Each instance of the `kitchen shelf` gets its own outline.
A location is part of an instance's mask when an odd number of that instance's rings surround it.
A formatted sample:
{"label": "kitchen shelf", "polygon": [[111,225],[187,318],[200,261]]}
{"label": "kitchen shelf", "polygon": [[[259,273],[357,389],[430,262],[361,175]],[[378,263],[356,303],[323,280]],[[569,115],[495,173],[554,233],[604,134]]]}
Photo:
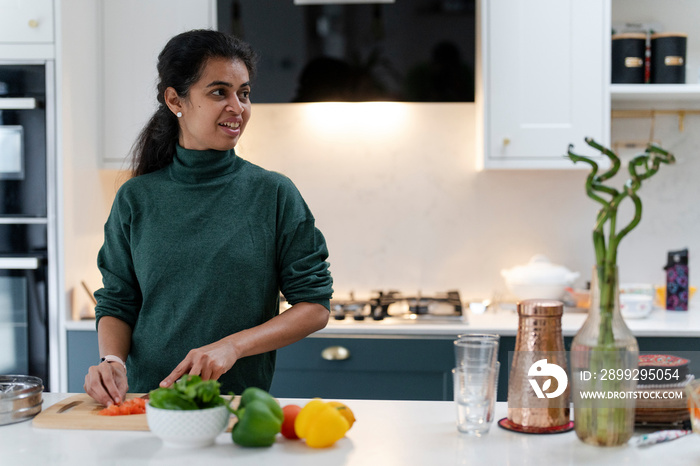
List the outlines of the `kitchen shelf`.
{"label": "kitchen shelf", "polygon": [[700,84],[611,84],[610,89],[611,99],[613,108],[619,108],[621,104],[626,106],[631,104],[636,108],[654,106],[652,107],[665,108],[673,107],[675,108],[689,106],[696,107],[700,106]]}
{"label": "kitchen shelf", "polygon": [[37,102],[35,98],[9,98],[0,98],[0,110],[8,110],[29,109],[33,109],[37,107]]}

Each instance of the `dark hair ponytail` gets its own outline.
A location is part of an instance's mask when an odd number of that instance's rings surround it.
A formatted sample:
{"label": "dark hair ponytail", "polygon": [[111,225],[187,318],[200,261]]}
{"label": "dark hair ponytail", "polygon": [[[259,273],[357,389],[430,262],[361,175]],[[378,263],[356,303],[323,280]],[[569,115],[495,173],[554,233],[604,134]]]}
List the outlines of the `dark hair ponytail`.
{"label": "dark hair ponytail", "polygon": [[199,79],[207,61],[212,58],[221,58],[240,59],[245,65],[252,80],[254,75],[257,56],[248,44],[228,34],[211,30],[192,30],[178,35],[170,39],[159,55],[157,68],[159,77],[157,92],[158,108],[139,135],[132,149],[132,158],[131,171],[133,177],[159,170],[172,162],[179,136],[179,126],[177,118],[165,104],[164,95],[166,89],[171,86],[181,98],[186,98],[192,85]]}

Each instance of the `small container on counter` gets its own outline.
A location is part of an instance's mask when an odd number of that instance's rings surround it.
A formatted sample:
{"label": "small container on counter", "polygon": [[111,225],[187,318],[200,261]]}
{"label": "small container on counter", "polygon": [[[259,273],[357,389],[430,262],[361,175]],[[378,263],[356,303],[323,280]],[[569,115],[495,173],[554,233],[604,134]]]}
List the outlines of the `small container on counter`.
{"label": "small container on counter", "polygon": [[688,249],[668,252],[667,264],[664,268],[666,272],[666,288],[665,301],[667,310],[672,310],[687,311],[689,299],[689,279],[688,256]]}
{"label": "small container on counter", "polygon": [[653,84],[682,84],[686,82],[686,62],[687,34],[681,33],[658,33],[651,36],[651,53],[650,82]]}
{"label": "small container on counter", "polygon": [[645,64],[646,42],[646,34],[642,33],[621,33],[612,35],[611,59],[612,57],[611,70],[611,83],[637,84],[645,82]]}

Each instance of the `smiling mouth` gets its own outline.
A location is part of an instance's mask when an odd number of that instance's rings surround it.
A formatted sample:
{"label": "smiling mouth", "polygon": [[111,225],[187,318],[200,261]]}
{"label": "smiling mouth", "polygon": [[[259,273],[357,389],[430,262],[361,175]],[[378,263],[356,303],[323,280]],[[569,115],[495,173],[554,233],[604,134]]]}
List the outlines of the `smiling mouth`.
{"label": "smiling mouth", "polygon": [[239,128],[241,123],[239,122],[223,122],[218,125],[234,129],[238,129]]}

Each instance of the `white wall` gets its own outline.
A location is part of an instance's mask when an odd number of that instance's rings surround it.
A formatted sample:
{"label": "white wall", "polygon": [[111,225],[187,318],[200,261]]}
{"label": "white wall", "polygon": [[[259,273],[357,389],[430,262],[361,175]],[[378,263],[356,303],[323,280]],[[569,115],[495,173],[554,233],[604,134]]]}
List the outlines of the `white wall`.
{"label": "white wall", "polygon": [[[329,243],[331,268],[339,297],[354,289],[359,294],[379,289],[431,292],[459,288],[464,298],[487,297],[504,287],[499,270],[524,263],[535,253],[546,253],[552,261],[581,272],[580,286],[589,278],[594,256],[590,237],[598,206],[584,194],[585,170],[563,171],[509,171],[475,172],[473,104],[391,104],[383,106],[349,105],[333,108],[312,104],[254,105],[253,117],[242,140],[239,154],[266,168],[281,171],[293,179],[311,207]],[[99,170],[97,52],[96,29],[94,3],[89,0],[63,2],[63,128],[66,299],[73,298],[71,308],[76,315],[89,310],[89,300],[79,283],[84,279],[93,290],[102,284],[95,259],[102,240],[102,228],[123,173]],[[640,193],[645,207],[642,223],[623,241],[618,255],[622,281],[664,283],[663,267],[668,249],[691,248],[691,269],[698,270],[696,255],[700,249],[699,167],[700,117],[688,116],[683,133],[679,133],[674,117],[656,117],[655,136],[680,159],[676,166],[666,167],[645,183]],[[613,141],[648,138],[650,122],[641,120],[613,121]],[[584,141],[571,141],[581,148]]]}
{"label": "white wall", "polygon": [[[361,105],[342,105],[339,111],[353,114],[340,127],[320,129],[310,114],[319,107],[307,104],[257,105],[239,150],[242,156],[265,167],[285,173],[293,179],[311,207],[329,243],[331,268],[338,294],[393,288],[409,291],[436,291],[459,288],[465,298],[485,297],[504,288],[499,270],[526,262],[534,253],[546,253],[550,259],[582,273],[581,285],[588,279],[593,261],[591,231],[597,208],[584,192],[585,171],[524,171],[476,172],[473,146],[474,108],[471,104],[399,104],[367,109]],[[686,121],[686,132],[679,134],[672,117],[657,122],[657,134],[679,158],[677,166],[665,167],[639,191],[644,203],[643,222],[621,243],[619,262],[623,281],[662,283],[666,250],[687,247],[697,252],[700,229],[698,170],[700,163],[693,153],[699,140],[692,135],[700,121]],[[67,211],[73,211],[66,223],[67,286],[77,286],[82,278],[96,288],[101,282],[94,263],[101,240],[102,229],[120,174],[89,169],[90,160],[75,161],[65,175],[84,181],[67,184]],[[615,124],[615,134],[629,134],[628,139],[640,139],[641,121],[623,121]],[[372,117],[383,117],[385,110],[390,113],[381,129]],[[84,155],[90,159],[95,153],[88,150]]]}
{"label": "white wall", "polygon": [[[239,151],[246,158],[265,167],[286,173],[296,182],[309,203],[329,244],[336,291],[341,292],[394,288],[406,291],[460,289],[465,298],[490,296],[495,291],[505,291],[499,270],[526,262],[534,253],[545,253],[552,261],[581,272],[580,286],[589,280],[593,259],[591,233],[598,206],[584,194],[587,170],[561,171],[475,171],[473,104],[396,104],[382,108],[359,104],[327,108],[327,115],[309,115],[316,105],[257,105]],[[640,194],[644,204],[643,223],[623,241],[618,254],[622,281],[664,283],[663,269],[667,250],[686,247],[697,251],[700,229],[699,209],[694,200],[700,198],[697,180],[700,162],[692,152],[699,139],[692,137],[700,120],[686,121],[686,133],[679,134],[673,117],[658,118],[656,135],[679,156],[678,166],[664,166],[657,175],[645,182]],[[615,121],[612,139],[640,139],[649,135],[645,121]],[[329,120],[342,119],[337,127],[329,127]],[[582,149],[584,141],[571,141]],[[623,179],[612,182],[620,188]]]}
{"label": "white wall", "polygon": [[79,284],[83,279],[92,288],[100,285],[100,278],[96,268],[96,253],[101,244],[103,225],[115,192],[116,172],[98,171],[98,158],[101,145],[99,137],[100,91],[98,84],[99,68],[99,54],[97,2],[90,0],[71,0],[62,2],[62,47],[61,52],[62,66],[60,79],[63,105],[59,112],[63,127],[63,203],[64,245],[66,298],[69,311],[75,307],[76,314],[88,311],[89,297]]}

